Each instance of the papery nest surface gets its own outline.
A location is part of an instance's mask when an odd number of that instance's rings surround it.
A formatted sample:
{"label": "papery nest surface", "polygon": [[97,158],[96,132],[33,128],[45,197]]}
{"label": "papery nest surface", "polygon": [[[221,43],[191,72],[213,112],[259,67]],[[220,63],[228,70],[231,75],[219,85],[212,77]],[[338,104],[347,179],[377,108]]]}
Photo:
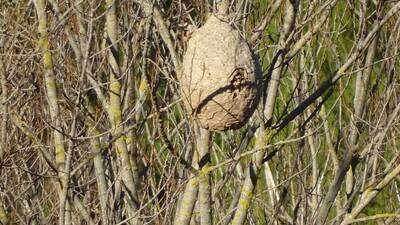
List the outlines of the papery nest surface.
{"label": "papery nest surface", "polygon": [[231,129],[237,129],[244,125],[253,113],[258,103],[260,94],[261,70],[257,58],[253,53],[247,43],[237,30],[215,16],[211,15],[203,26],[196,30],[193,34],[187,45],[187,50],[183,58],[183,70],[179,77],[180,85],[185,106],[190,113],[192,114],[202,127],[212,131],[221,131]]}

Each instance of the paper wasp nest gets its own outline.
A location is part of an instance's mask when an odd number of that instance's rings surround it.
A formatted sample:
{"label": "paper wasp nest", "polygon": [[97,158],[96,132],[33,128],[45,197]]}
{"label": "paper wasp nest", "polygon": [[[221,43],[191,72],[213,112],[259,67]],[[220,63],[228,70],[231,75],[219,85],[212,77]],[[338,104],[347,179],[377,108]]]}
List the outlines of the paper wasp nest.
{"label": "paper wasp nest", "polygon": [[259,101],[261,72],[259,63],[246,42],[240,35],[238,31],[232,28],[228,23],[224,22],[212,15],[203,26],[194,32],[187,45],[187,50],[183,59],[183,71],[179,78],[184,103],[189,112],[197,119],[201,127],[205,128],[212,131],[221,131],[231,129],[237,129],[244,125],[253,113]]}

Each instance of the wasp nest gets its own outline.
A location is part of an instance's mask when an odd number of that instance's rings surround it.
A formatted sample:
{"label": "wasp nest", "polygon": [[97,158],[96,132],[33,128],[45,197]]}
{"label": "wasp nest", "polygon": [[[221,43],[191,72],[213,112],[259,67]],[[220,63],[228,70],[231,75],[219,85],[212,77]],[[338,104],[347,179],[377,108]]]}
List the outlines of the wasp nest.
{"label": "wasp nest", "polygon": [[202,127],[212,131],[221,131],[229,129],[237,129],[246,123],[254,111],[259,100],[260,90],[259,86],[261,75],[259,63],[246,42],[241,36],[238,31],[234,29],[227,23],[212,15],[203,26],[194,32],[187,45],[187,50],[183,59],[183,71],[179,78],[185,106],[194,116]]}

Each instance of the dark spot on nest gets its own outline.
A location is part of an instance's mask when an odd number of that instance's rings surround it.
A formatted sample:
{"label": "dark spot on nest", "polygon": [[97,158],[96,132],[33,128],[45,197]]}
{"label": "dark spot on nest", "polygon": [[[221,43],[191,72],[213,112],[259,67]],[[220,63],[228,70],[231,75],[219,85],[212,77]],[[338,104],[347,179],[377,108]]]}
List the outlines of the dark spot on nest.
{"label": "dark spot on nest", "polygon": [[233,95],[234,100],[237,96],[239,92],[241,92],[244,87],[248,85],[248,83],[249,83],[247,78],[248,78],[246,70],[243,68],[236,68],[232,73],[230,77],[230,85],[232,89],[230,89],[234,92]]}

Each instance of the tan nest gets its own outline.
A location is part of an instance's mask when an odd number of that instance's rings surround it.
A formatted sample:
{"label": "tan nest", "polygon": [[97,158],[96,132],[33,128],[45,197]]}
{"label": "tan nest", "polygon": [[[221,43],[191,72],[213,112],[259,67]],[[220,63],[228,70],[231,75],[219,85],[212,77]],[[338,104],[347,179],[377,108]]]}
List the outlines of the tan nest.
{"label": "tan nest", "polygon": [[224,22],[212,15],[203,26],[194,32],[188,43],[186,52],[183,59],[183,72],[179,78],[184,101],[186,107],[194,116],[202,127],[212,131],[221,131],[229,129],[237,129],[244,125],[253,113],[259,101],[261,72],[259,67],[259,63],[246,42],[241,36],[238,31],[232,28],[228,23]]}

